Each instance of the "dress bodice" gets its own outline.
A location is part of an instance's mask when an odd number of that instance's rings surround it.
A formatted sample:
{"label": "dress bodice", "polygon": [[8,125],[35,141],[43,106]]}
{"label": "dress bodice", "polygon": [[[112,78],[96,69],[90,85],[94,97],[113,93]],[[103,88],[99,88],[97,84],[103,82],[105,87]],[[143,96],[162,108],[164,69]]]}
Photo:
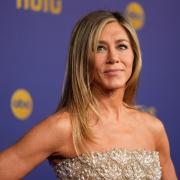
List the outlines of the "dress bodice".
{"label": "dress bodice", "polygon": [[159,152],[155,151],[139,150],[131,150],[115,148],[107,152],[93,152],[89,154],[83,154],[77,157],[65,159],[60,160],[60,161],[52,166],[56,174],[57,180],[91,180],[148,180],[160,180],[161,176],[161,168],[159,158]]}

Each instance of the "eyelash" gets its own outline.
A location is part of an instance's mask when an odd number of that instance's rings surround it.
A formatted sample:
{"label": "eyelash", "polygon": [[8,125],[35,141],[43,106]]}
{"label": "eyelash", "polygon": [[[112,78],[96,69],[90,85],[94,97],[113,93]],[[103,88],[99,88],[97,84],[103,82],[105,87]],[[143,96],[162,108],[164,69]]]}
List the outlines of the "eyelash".
{"label": "eyelash", "polygon": [[[128,49],[128,46],[124,44],[120,44],[116,46],[118,47],[117,48],[121,50],[124,50]],[[97,52],[101,52],[107,49],[105,46],[99,45],[97,48]]]}
{"label": "eyelash", "polygon": [[106,47],[105,47],[101,45],[100,44],[97,48],[97,52],[102,52],[102,48],[104,50],[106,50]]}
{"label": "eyelash", "polygon": [[121,44],[117,46],[119,48],[123,50],[128,49],[128,46],[124,44]]}

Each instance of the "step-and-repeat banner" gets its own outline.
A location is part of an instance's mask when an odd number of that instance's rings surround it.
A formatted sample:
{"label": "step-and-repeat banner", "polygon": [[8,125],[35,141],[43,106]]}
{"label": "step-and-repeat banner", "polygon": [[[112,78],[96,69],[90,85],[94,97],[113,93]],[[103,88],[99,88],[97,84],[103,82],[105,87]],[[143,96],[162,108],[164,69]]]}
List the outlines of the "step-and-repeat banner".
{"label": "step-and-repeat banner", "polygon": [[[45,118],[54,111],[58,103],[61,92],[64,75],[70,36],[72,29],[74,25],[80,17],[93,10],[107,9],[120,11],[126,13],[131,20],[139,36],[142,49],[143,63],[143,68],[137,98],[137,102],[152,111],[154,111],[164,124],[169,138],[171,149],[171,154],[178,176],[180,176],[180,160],[179,156],[180,148],[179,137],[180,133],[180,98],[179,94],[180,90],[179,74],[180,60],[180,27],[179,14],[180,0],[170,0],[148,1],[140,0],[136,1],[122,0],[78,0],[74,1],[68,0],[1,0],[0,3],[0,152],[14,143],[32,127]],[[44,163],[36,168],[27,176],[23,179],[29,180],[36,179],[51,179],[55,178],[51,168],[46,160]]]}

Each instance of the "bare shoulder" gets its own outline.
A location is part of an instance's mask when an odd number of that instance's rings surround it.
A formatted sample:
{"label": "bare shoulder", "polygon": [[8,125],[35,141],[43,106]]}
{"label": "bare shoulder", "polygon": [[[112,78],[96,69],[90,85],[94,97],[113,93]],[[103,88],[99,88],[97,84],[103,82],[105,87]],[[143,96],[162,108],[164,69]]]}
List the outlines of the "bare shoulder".
{"label": "bare shoulder", "polygon": [[39,149],[39,153],[41,151],[47,152],[45,153],[50,155],[50,154],[58,152],[65,146],[67,142],[67,138],[69,138],[71,133],[71,127],[70,123],[69,114],[66,112],[59,112],[61,113],[56,113],[51,115],[36,125],[30,130],[20,139],[16,145],[16,147],[21,147],[18,149],[22,149],[22,145],[28,144],[27,146],[30,150],[32,147],[36,147],[36,150]]}
{"label": "bare shoulder", "polygon": [[155,138],[159,138],[157,137],[159,136],[163,133],[164,129],[164,126],[161,120],[159,119],[154,115],[147,112],[137,110],[133,110],[137,121],[138,121],[143,125],[147,127],[153,134],[154,136],[155,134]]}
{"label": "bare shoulder", "polygon": [[158,133],[158,134],[161,133],[161,132],[164,128],[164,126],[161,120],[156,117],[156,116],[146,112],[141,112],[144,122],[154,131]]}
{"label": "bare shoulder", "polygon": [[51,115],[46,119],[42,122],[42,126],[46,126],[47,127],[47,131],[51,134],[50,135],[52,134],[52,137],[56,139],[57,141],[55,142],[59,143],[56,145],[59,146],[63,147],[63,145],[67,143],[68,139],[71,137],[72,131],[70,119],[69,113],[65,111],[62,111]]}
{"label": "bare shoulder", "polygon": [[[162,121],[153,115],[150,114],[146,112],[139,111],[135,109],[133,109],[131,110],[132,114],[132,117],[135,118],[137,123],[136,124],[146,130],[144,133],[144,134],[148,131],[151,135],[155,144],[155,150],[159,152],[160,162],[162,169],[162,179],[169,179],[170,176],[171,178],[171,179],[175,180],[177,179],[174,166],[172,161],[171,158],[170,148],[169,141],[166,131],[165,127]],[[149,140],[148,143],[150,142]]]}
{"label": "bare shoulder", "polygon": [[169,179],[170,176],[172,180],[177,180],[177,178],[175,170],[172,159],[171,158],[170,144],[169,143],[168,135],[167,135],[165,127],[161,120],[158,119],[158,118],[147,113],[144,113],[143,115],[145,119],[145,121],[147,125],[151,130],[154,136],[156,148],[156,152],[157,150],[159,152],[160,162],[162,169],[162,179]]}
{"label": "bare shoulder", "polygon": [[135,126],[144,134],[148,135],[148,138],[152,137],[151,138],[151,139],[154,145],[154,148],[158,148],[159,139],[166,134],[165,131],[164,125],[162,121],[156,117],[156,116],[146,112],[137,110],[138,109],[133,109],[131,110],[132,114],[133,120],[135,119],[134,123],[136,124]]}
{"label": "bare shoulder", "polygon": [[70,132],[71,130],[71,125],[70,120],[69,113],[65,111],[61,111],[63,112],[59,112],[51,115],[46,119],[45,119],[43,123],[47,125],[50,128],[48,129],[54,130],[52,131],[59,133],[57,132],[61,132],[61,136],[63,132],[64,134],[65,132],[65,134]]}

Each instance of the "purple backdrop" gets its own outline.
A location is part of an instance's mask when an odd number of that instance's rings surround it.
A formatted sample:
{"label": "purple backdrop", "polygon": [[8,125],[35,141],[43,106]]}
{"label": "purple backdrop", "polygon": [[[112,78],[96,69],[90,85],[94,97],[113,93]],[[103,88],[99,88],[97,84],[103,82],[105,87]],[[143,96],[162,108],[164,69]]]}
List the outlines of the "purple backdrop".
{"label": "purple backdrop", "polygon": [[[1,0],[0,3],[0,136],[1,140],[0,147],[0,151],[6,148],[17,141],[21,136],[37,123],[46,117],[54,111],[57,105],[61,91],[67,53],[70,35],[72,28],[80,17],[90,11],[100,9],[106,9],[124,11],[131,1],[127,0],[93,0],[89,1],[79,0],[74,1],[66,0],[51,0],[47,1],[19,0]],[[157,110],[157,115],[163,122],[166,128],[170,143],[172,157],[178,176],[180,176],[180,159],[178,153],[180,149],[179,141],[180,115],[179,97],[180,85],[178,78],[178,73],[180,65],[180,35],[179,10],[180,4],[180,0],[170,0],[148,1],[139,0],[135,2],[140,4],[144,10],[145,16],[145,21],[144,25],[138,32],[142,49],[143,59],[143,67],[139,90],[137,98],[139,104],[142,104],[148,107],[153,107]],[[33,101],[33,110],[31,116],[23,121],[14,116],[10,107],[11,97],[15,90],[21,88],[25,89],[31,94]],[[35,179],[53,179],[54,175],[47,161],[46,161],[25,177],[26,180]],[[49,5],[45,5],[44,2],[49,2]]]}

